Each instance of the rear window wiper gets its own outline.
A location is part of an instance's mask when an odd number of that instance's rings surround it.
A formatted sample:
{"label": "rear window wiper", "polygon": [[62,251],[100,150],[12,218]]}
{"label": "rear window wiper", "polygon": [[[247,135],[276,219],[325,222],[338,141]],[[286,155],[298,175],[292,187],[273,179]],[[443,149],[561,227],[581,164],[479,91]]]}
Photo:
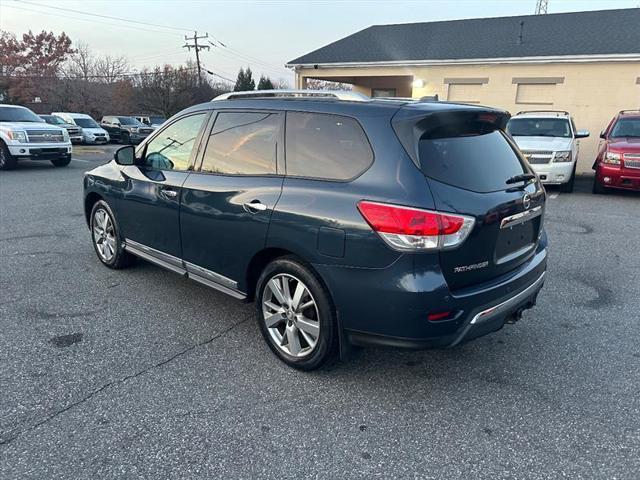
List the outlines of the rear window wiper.
{"label": "rear window wiper", "polygon": [[516,175],[511,177],[506,180],[506,184],[511,184],[523,181],[526,182],[535,178],[536,178],[536,174],[527,173],[522,174]]}

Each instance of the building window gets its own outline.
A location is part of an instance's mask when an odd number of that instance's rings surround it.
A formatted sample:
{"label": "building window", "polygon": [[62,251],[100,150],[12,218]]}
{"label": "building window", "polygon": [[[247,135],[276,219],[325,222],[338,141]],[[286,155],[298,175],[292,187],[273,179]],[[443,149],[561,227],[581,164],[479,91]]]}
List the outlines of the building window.
{"label": "building window", "polygon": [[443,83],[448,84],[447,95],[447,101],[465,103],[479,103],[481,102],[483,86],[488,83],[488,78],[445,78]]}
{"label": "building window", "polygon": [[556,85],[564,83],[564,77],[521,77],[512,79],[512,83],[517,85],[515,104],[553,105],[555,101],[556,89]]}
{"label": "building window", "polygon": [[448,93],[447,101],[466,103],[480,103],[481,92],[482,84],[449,84]]}
{"label": "building window", "polygon": [[374,97],[395,97],[396,95],[396,89],[394,88],[373,88],[372,91],[371,96]]}
{"label": "building window", "polygon": [[530,104],[549,105],[553,105],[555,97],[555,84],[526,84],[518,84],[516,95],[516,104]]}

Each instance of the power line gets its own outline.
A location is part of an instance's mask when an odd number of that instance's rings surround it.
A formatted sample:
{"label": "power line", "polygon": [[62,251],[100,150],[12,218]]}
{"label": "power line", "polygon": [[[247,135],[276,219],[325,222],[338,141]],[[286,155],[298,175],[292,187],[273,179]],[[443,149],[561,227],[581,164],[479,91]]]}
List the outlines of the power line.
{"label": "power line", "polygon": [[40,3],[23,0],[13,0],[25,4],[57,10],[80,14],[90,16],[114,20],[142,25],[153,26],[175,30],[183,32],[187,31],[191,30],[183,28],[140,21],[124,18],[87,12],[61,7],[40,4]]}
{"label": "power line", "polygon": [[[92,17],[97,18],[122,22],[138,25],[168,29],[181,32],[190,31],[190,29],[118,17],[82,11],[74,9],[56,6],[44,5],[39,3],[26,0],[13,0],[22,6],[4,4],[9,7],[37,13],[45,13],[41,11],[30,9],[23,6],[28,5]],[[230,47],[225,43],[215,37],[211,37],[219,45],[209,42],[213,46],[219,46],[228,52],[228,54],[242,60],[251,62],[263,66],[262,71],[266,66],[268,70],[274,69],[270,72],[281,76],[285,70],[283,66],[268,63],[264,61]],[[167,31],[120,24],[102,21],[103,24],[124,28],[134,28],[137,30],[144,30],[156,33],[174,34]],[[74,17],[58,13],[46,12],[49,15],[54,15],[72,19],[96,22],[87,18]],[[199,58],[199,50],[209,47],[207,46],[198,44],[198,48],[196,51],[196,57]],[[189,39],[185,36],[185,40],[194,40],[193,38]],[[195,44],[190,47],[195,48]]]}
{"label": "power line", "polygon": [[4,7],[41,14],[49,15],[81,21],[90,22],[93,24],[97,23],[114,27],[133,29],[137,31],[144,31],[156,33],[161,33],[174,36],[181,36],[179,34],[162,30],[140,27],[131,25],[126,25],[115,23],[108,21],[103,21],[67,15],[68,14],[57,13],[33,9],[27,7],[9,4],[3,4]]}
{"label": "power line", "polygon": [[[99,14],[61,7],[45,5],[25,0],[14,0],[14,1],[26,4],[57,10],[75,13],[90,16],[126,22],[143,25],[170,29],[184,32],[185,31],[190,31],[190,29],[141,21],[106,15]],[[236,55],[271,68],[275,68],[278,70],[285,68],[274,64],[270,64],[232,48],[223,42],[216,38],[212,37],[220,46],[236,54]],[[213,45],[210,41],[209,43]]]}

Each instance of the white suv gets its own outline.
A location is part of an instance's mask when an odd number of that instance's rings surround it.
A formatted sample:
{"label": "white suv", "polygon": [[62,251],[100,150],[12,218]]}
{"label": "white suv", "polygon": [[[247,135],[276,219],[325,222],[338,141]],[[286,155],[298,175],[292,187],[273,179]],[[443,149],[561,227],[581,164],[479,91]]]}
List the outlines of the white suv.
{"label": "white suv", "polygon": [[57,167],[67,166],[71,160],[72,148],[70,139],[66,129],[53,125],[48,124],[31,110],[21,106],[0,104],[0,170],[6,170],[14,168],[19,159],[44,160],[50,160],[53,165]]}
{"label": "white suv", "polygon": [[109,142],[110,138],[108,132],[102,128],[100,126],[90,115],[80,113],[62,112],[52,112],[52,115],[58,116],[68,123],[82,128],[83,143],[88,144],[105,144]]}
{"label": "white suv", "polygon": [[577,131],[573,119],[567,111],[525,111],[518,113],[509,120],[507,130],[513,138],[533,169],[544,184],[559,185],[562,191],[569,192],[573,191],[576,167],[579,150],[579,144],[578,139],[589,137],[589,131]]}

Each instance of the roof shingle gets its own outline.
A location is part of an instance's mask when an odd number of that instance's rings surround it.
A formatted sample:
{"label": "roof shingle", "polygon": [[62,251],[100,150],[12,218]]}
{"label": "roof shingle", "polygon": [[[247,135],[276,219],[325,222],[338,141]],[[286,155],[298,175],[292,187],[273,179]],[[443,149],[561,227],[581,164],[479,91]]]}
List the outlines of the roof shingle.
{"label": "roof shingle", "polygon": [[[534,15],[372,26],[290,61],[288,65],[435,60],[577,55],[640,54],[640,8],[625,9],[539,15]],[[523,42],[519,41],[521,21]]]}

